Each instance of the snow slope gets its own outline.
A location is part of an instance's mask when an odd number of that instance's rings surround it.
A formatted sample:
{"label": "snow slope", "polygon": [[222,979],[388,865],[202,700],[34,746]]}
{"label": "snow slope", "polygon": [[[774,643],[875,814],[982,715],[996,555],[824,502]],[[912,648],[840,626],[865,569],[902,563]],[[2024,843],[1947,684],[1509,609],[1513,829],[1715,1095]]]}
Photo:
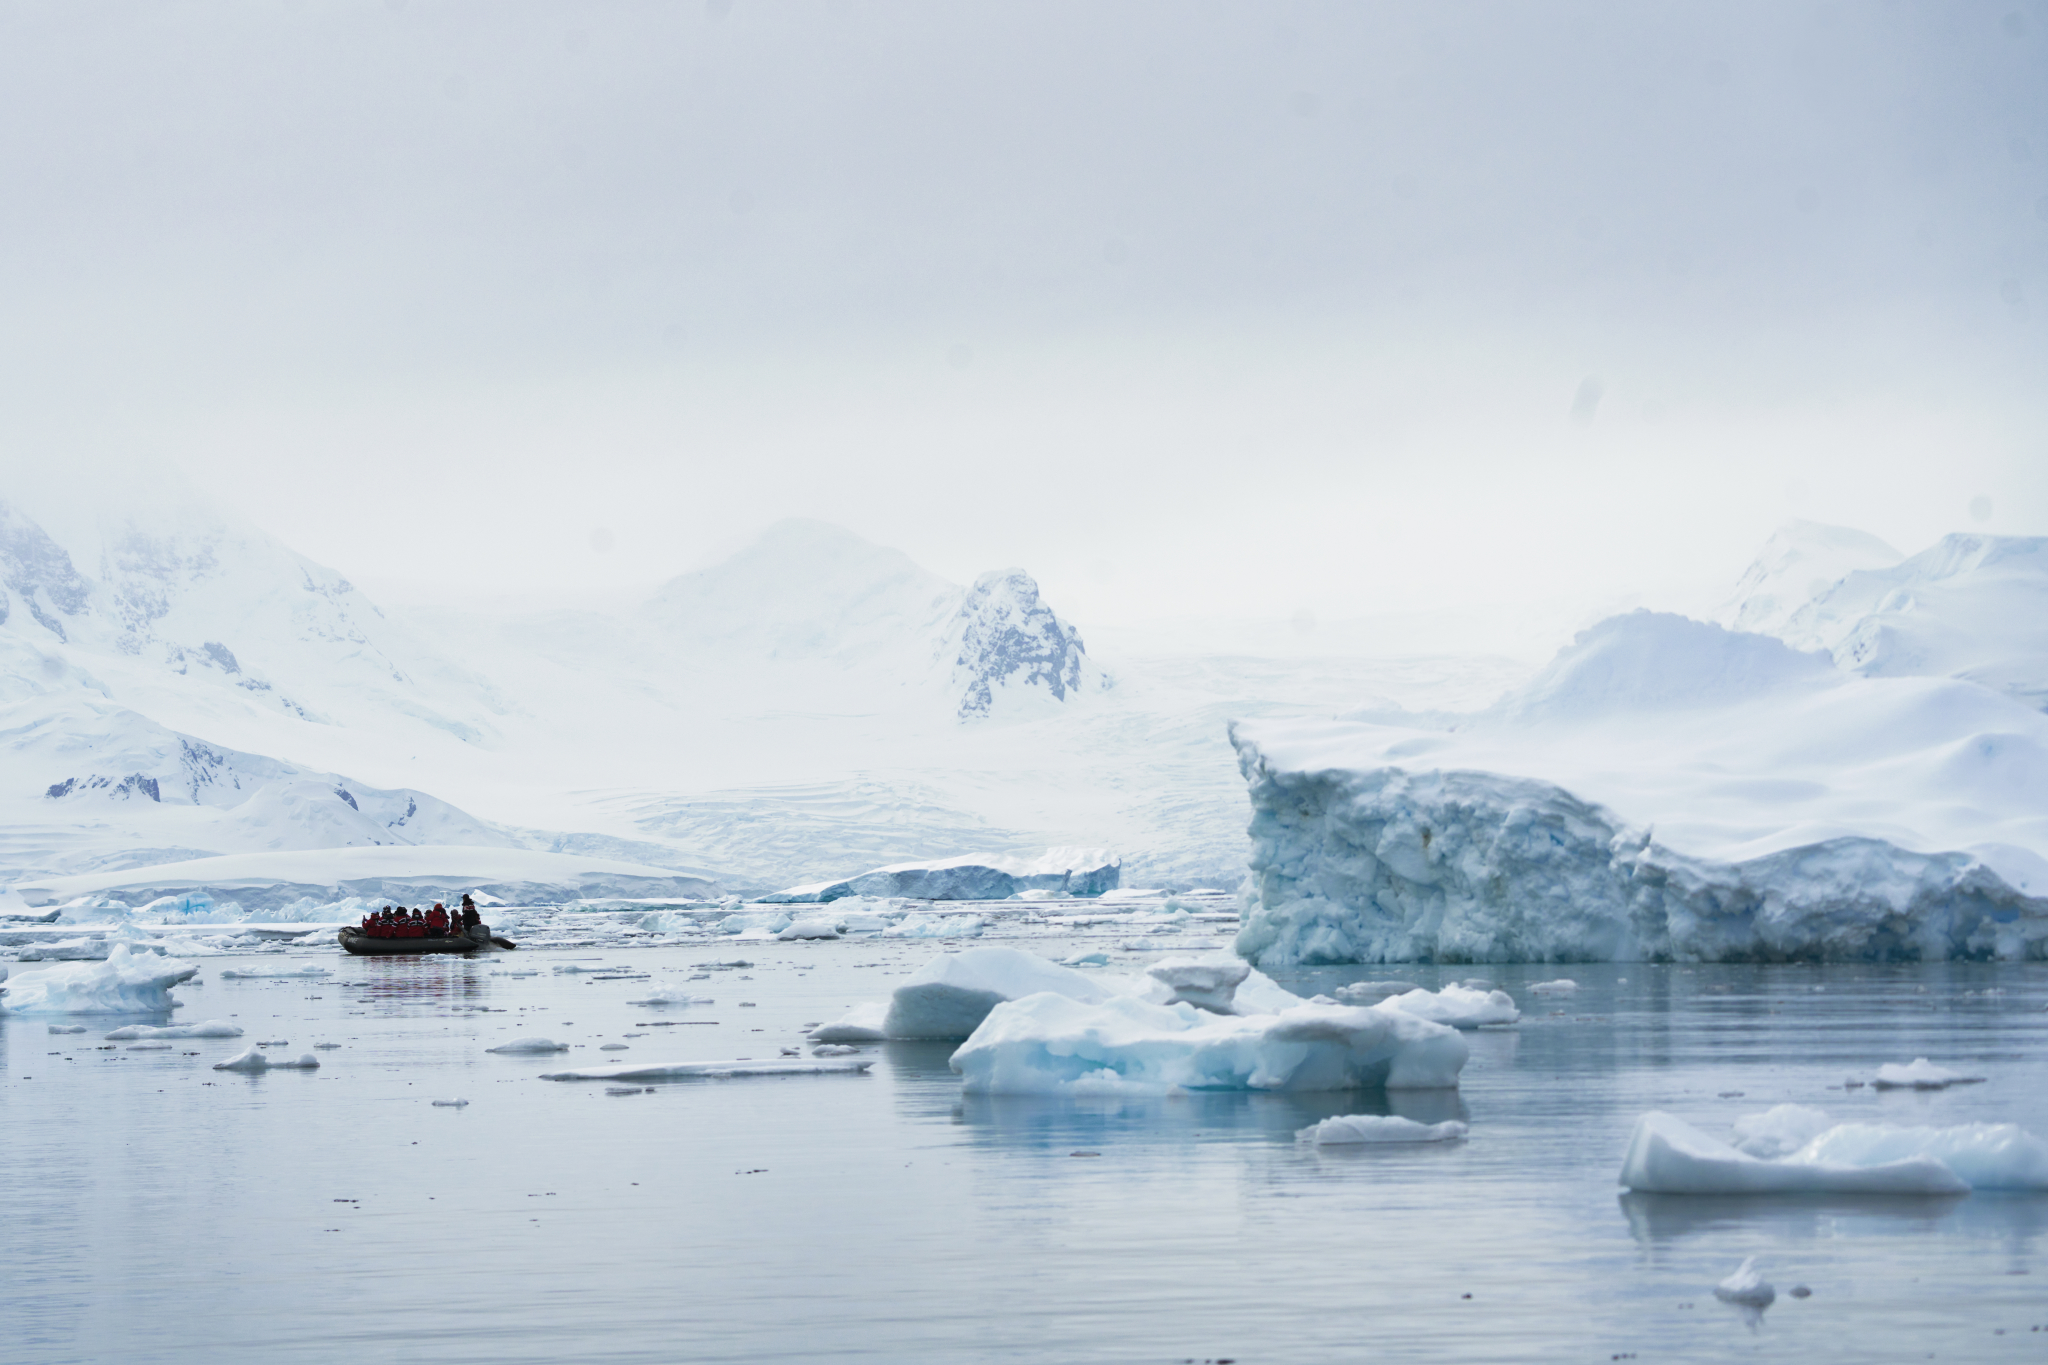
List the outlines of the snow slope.
{"label": "snow slope", "polygon": [[1358,722],[1243,723],[1233,733],[1251,796],[1258,900],[1238,941],[1241,952],[1258,962],[1855,958],[2048,957],[2048,718],[1972,682],[1850,677],[1775,640],[1642,611],[1587,630],[1536,679],[1453,730]]}
{"label": "snow slope", "polygon": [[1842,667],[1870,676],[1960,677],[2003,692],[2037,709],[2048,709],[2048,538],[1953,534],[1908,559],[1856,531],[1798,523],[1775,536],[1747,574],[1722,619],[1738,628],[1769,632],[1801,649],[1826,651]]}

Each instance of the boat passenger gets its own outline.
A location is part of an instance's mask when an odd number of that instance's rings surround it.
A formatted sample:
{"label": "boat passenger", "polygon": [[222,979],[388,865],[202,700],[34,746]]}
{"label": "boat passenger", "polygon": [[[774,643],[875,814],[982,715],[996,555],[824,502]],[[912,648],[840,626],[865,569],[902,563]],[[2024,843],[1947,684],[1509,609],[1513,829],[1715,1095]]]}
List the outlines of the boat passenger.
{"label": "boat passenger", "polygon": [[413,938],[422,938],[426,936],[426,926],[424,916],[418,908],[414,908],[410,914],[407,936]]}
{"label": "boat passenger", "polygon": [[462,901],[461,918],[462,924],[465,929],[472,929],[480,926],[482,922],[478,911],[471,897],[465,893]]}
{"label": "boat passenger", "polygon": [[427,936],[437,938],[445,936],[448,925],[448,917],[444,906],[437,902],[426,916]]}

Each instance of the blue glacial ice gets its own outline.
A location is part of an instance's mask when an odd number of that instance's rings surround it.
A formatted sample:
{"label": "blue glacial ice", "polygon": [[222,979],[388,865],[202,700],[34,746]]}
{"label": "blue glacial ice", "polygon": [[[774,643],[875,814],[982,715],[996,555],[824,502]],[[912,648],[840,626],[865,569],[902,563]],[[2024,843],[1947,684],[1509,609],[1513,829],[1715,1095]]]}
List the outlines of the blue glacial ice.
{"label": "blue glacial ice", "polygon": [[115,943],[104,961],[78,962],[23,972],[0,984],[0,1011],[10,1014],[139,1013],[168,1011],[180,1004],[170,996],[171,988],[198,975],[198,965],[137,950],[125,943]]}
{"label": "blue glacial ice", "polygon": [[2048,1144],[2012,1124],[1973,1123],[1942,1128],[1851,1123],[1821,1126],[1827,1115],[1804,1106],[1783,1106],[1737,1123],[1737,1145],[1722,1141],[1665,1112],[1653,1111],[1638,1119],[1619,1179],[1623,1186],[1644,1193],[1708,1195],[1755,1194],[1961,1194],[1973,1189],[2048,1190]]}

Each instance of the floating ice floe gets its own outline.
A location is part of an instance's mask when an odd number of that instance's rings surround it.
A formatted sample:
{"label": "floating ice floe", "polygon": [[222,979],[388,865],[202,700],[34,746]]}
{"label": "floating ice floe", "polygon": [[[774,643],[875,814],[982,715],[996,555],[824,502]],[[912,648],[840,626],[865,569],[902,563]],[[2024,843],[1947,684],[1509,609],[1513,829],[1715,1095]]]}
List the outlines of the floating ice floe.
{"label": "floating ice floe", "polygon": [[48,1025],[47,1032],[53,1035],[68,1035],[85,1033],[89,1029],[84,1025],[53,1025]]}
{"label": "floating ice floe", "polygon": [[560,1081],[583,1080],[650,1080],[815,1074],[854,1074],[866,1072],[873,1064],[871,1060],[777,1058],[763,1060],[741,1059],[705,1062],[680,1062],[612,1065],[541,1074],[541,1079]]}
{"label": "floating ice floe", "polygon": [[882,1042],[885,1038],[883,1025],[890,1006],[884,1002],[868,1002],[853,1007],[841,1019],[812,1030],[807,1036],[812,1042],[833,1044]]}
{"label": "floating ice floe", "polygon": [[223,979],[302,979],[321,978],[331,975],[330,969],[309,963],[290,967],[254,967],[235,969],[223,969],[218,975]]}
{"label": "floating ice floe", "polygon": [[1579,988],[1577,981],[1567,978],[1535,983],[1526,988],[1531,994],[1542,995],[1561,995],[1575,993]]}
{"label": "floating ice floe", "polygon": [[1387,998],[1384,1003],[1429,1020],[1459,1029],[1472,1029],[1484,1026],[1514,1024],[1520,1019],[1520,1012],[1506,992],[1490,989],[1479,989],[1454,984],[1445,986],[1437,992],[1418,989]]}
{"label": "floating ice floe", "polygon": [[1304,1004],[1271,1015],[1227,1016],[1207,1013],[1185,1004],[1164,1006],[1121,995],[1093,1003],[1047,992],[997,1004],[950,1060],[970,1093],[1158,1094],[1181,1090],[1333,1090],[1384,1086],[1390,1088],[1454,1088],[1470,1050],[1457,1031],[1394,1008]]}
{"label": "floating ice floe", "polygon": [[[1942,1128],[1839,1123],[1814,1134],[1796,1150],[1774,1159],[1762,1158],[1713,1138],[1669,1114],[1653,1111],[1638,1120],[1619,1183],[1640,1192],[1683,1194],[1959,1194],[1974,1189],[2048,1190],[2048,1145],[2013,1124],[1968,1124]],[[1786,1140],[1812,1129],[1814,1111],[1783,1106],[1754,1120],[1743,1143],[1761,1150],[1781,1150]]]}
{"label": "floating ice floe", "polygon": [[128,943],[116,943],[105,961],[80,962],[22,972],[0,983],[0,1012],[15,1014],[136,1013],[164,1011],[178,1006],[169,989],[195,976],[200,968],[184,961],[135,951]]}
{"label": "floating ice floe", "polygon": [[821,940],[837,939],[841,937],[840,925],[835,919],[827,917],[808,917],[794,920],[775,935],[779,941]]}
{"label": "floating ice floe", "polygon": [[294,1060],[274,1059],[263,1053],[259,1046],[253,1045],[241,1053],[213,1065],[213,1070],[258,1073],[273,1069],[318,1069],[320,1061],[309,1051]]}
{"label": "floating ice floe", "polygon": [[1347,1003],[1370,1005],[1420,989],[1417,983],[1393,980],[1371,980],[1353,983],[1335,988],[1334,994],[1336,998]]}
{"label": "floating ice floe", "polygon": [[1872,1083],[1876,1089],[1908,1088],[1922,1090],[1942,1089],[1961,1084],[1981,1083],[1986,1078],[1952,1071],[1934,1064],[1923,1056],[1907,1064],[1889,1063],[1880,1066]]}
{"label": "floating ice floe", "polygon": [[612,1051],[629,1050],[629,1045],[622,1043],[607,1043],[600,1045],[599,1050],[608,1051]]}
{"label": "floating ice floe", "polygon": [[456,1108],[467,1107],[470,1102],[463,1098],[447,1098],[445,1099],[437,1099],[430,1102],[432,1107],[445,1107]]}
{"label": "floating ice floe", "polygon": [[1360,1115],[1332,1116],[1300,1131],[1296,1136],[1301,1140],[1321,1145],[1385,1144],[1442,1142],[1463,1139],[1468,1133],[1467,1125],[1455,1120],[1428,1124],[1396,1116]]}
{"label": "floating ice floe", "polygon": [[768,911],[742,911],[727,915],[713,926],[716,932],[728,935],[745,935],[755,937],[771,937],[779,933],[793,922],[794,917],[786,910]]}
{"label": "floating ice floe", "polygon": [[108,1041],[210,1038],[230,1038],[242,1036],[243,1029],[225,1020],[209,1020],[202,1023],[156,1027],[141,1025],[129,1025],[109,1032],[103,1036]]}
{"label": "floating ice floe", "polygon": [[[24,947],[17,959],[22,962],[63,961],[104,961],[109,955],[116,942],[105,937],[78,937]],[[129,944],[135,951],[164,954],[164,946],[152,942],[140,941]]]}
{"label": "floating ice floe", "polygon": [[813,1047],[812,1056],[823,1057],[831,1057],[855,1055],[859,1049],[851,1045],[826,1043]]}
{"label": "floating ice floe", "polygon": [[1747,1257],[1735,1271],[1716,1285],[1714,1293],[1720,1300],[1758,1310],[1766,1308],[1775,1301],[1775,1289],[1755,1268],[1755,1257]]}
{"label": "floating ice floe", "polygon": [[1076,953],[1062,960],[1060,965],[1073,968],[1103,967],[1109,965],[1111,959],[1108,953],[1097,950]]}
{"label": "floating ice floe", "polygon": [[517,1055],[544,1054],[570,1050],[567,1043],[557,1043],[545,1037],[528,1036],[516,1038],[485,1050],[490,1053]]}
{"label": "floating ice floe", "polygon": [[922,939],[970,938],[980,936],[984,927],[982,916],[970,914],[933,914],[911,913],[882,932],[884,937]]}

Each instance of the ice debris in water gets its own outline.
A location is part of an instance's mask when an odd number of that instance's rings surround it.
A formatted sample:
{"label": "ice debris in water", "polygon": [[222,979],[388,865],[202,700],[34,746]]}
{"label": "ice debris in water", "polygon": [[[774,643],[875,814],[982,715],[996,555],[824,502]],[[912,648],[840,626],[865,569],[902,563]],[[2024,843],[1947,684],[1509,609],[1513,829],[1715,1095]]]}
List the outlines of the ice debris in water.
{"label": "ice debris in water", "polygon": [[543,1054],[569,1050],[569,1045],[565,1043],[559,1044],[545,1037],[527,1036],[516,1038],[485,1050],[490,1053],[519,1055],[526,1054]]}
{"label": "ice debris in water", "polygon": [[309,1052],[294,1060],[274,1059],[261,1052],[258,1046],[252,1045],[241,1053],[224,1061],[214,1064],[213,1070],[258,1073],[273,1069],[317,1069],[321,1063]]}
{"label": "ice debris in water", "polygon": [[607,1086],[604,1093],[609,1096],[622,1096],[652,1093],[653,1087],[641,1086]]}
{"label": "ice debris in water", "polygon": [[1061,965],[1071,968],[1099,967],[1108,966],[1111,960],[1107,953],[1100,951],[1087,951],[1077,953],[1061,960]]}
{"label": "ice debris in water", "polygon": [[629,1050],[629,1045],[617,1042],[602,1044],[599,1050],[610,1051]]}
{"label": "ice debris in water", "polygon": [[442,1107],[459,1108],[468,1106],[469,1100],[462,1098],[446,1098],[431,1101],[432,1107]]}
{"label": "ice debris in water", "polygon": [[1359,1115],[1343,1115],[1328,1118],[1298,1132],[1298,1139],[1320,1145],[1423,1143],[1459,1140],[1467,1136],[1468,1126],[1456,1120],[1427,1124],[1396,1116]]}
{"label": "ice debris in water", "polygon": [[196,1024],[155,1027],[143,1025],[130,1025],[109,1032],[103,1036],[108,1041],[155,1039],[230,1038],[242,1036],[243,1030],[229,1021],[215,1019]]}
{"label": "ice debris in water", "polygon": [[1420,989],[1416,983],[1392,980],[1373,980],[1358,982],[1336,988],[1334,994],[1337,999],[1349,1003],[1371,1005],[1394,996],[1402,995]]}
{"label": "ice debris in water", "polygon": [[985,921],[977,914],[951,914],[939,915],[912,913],[884,930],[884,937],[921,939],[979,937],[983,931]]}
{"label": "ice debris in water", "polygon": [[81,1034],[88,1031],[87,1026],[83,1025],[53,1025],[48,1026],[48,1034],[57,1035]]}
{"label": "ice debris in water", "polygon": [[680,1062],[612,1065],[541,1074],[540,1079],[553,1081],[712,1078],[815,1074],[864,1074],[873,1063],[869,1060],[776,1058],[762,1060],[746,1059],[706,1062]]}
{"label": "ice debris in water", "polygon": [[338,1050],[342,1045],[330,1042],[324,1042],[314,1045],[316,1050]]}
{"label": "ice debris in water", "polygon": [[1161,1094],[1181,1090],[1332,1090],[1358,1088],[1454,1088],[1470,1050],[1458,1032],[1394,1008],[1302,1004],[1275,1014],[1231,1017],[1205,1013],[1185,1004],[1162,1006],[1121,995],[1096,1004],[1047,992],[998,1004],[950,1060],[970,1093]]}
{"label": "ice debris in water", "polygon": [[1774,1287],[1755,1269],[1755,1257],[1746,1258],[1734,1272],[1717,1284],[1714,1290],[1716,1297],[1724,1301],[1760,1310],[1774,1302],[1776,1295]]}
{"label": "ice debris in water", "polygon": [[1530,993],[1538,995],[1558,995],[1575,993],[1580,987],[1574,979],[1560,978],[1553,980],[1535,983],[1526,988]]}
{"label": "ice debris in water", "polygon": [[331,974],[330,969],[311,964],[292,967],[224,969],[218,975],[223,979],[293,979],[326,977]]}
{"label": "ice debris in water", "polygon": [[1910,1088],[1920,1090],[1934,1090],[1956,1085],[1982,1082],[1985,1078],[1951,1071],[1931,1063],[1926,1057],[1920,1057],[1905,1065],[1892,1063],[1881,1065],[1872,1084],[1878,1089]]}
{"label": "ice debris in water", "polygon": [[1429,1020],[1459,1029],[1472,1029],[1484,1026],[1512,1024],[1519,1020],[1521,1013],[1507,993],[1485,986],[1445,985],[1438,993],[1419,989],[1388,998],[1384,1003]]}
{"label": "ice debris in water", "polygon": [[200,968],[185,961],[134,951],[128,944],[116,944],[104,961],[73,963],[23,972],[0,983],[0,1012],[15,1014],[142,1013],[167,1011],[178,1006],[169,989],[195,976]]}
{"label": "ice debris in water", "polygon": [[859,1049],[851,1045],[826,1043],[814,1047],[811,1053],[815,1056],[824,1057],[843,1056],[856,1054]]}
{"label": "ice debris in water", "polygon": [[696,996],[683,987],[672,985],[653,986],[641,998],[625,1001],[630,1006],[705,1005],[716,1003],[713,998]]}
{"label": "ice debris in water", "polygon": [[1742,1143],[1759,1151],[1782,1150],[1787,1143],[1809,1133],[1802,1145],[1782,1156],[1767,1158],[1717,1140],[1669,1114],[1653,1111],[1639,1119],[1621,1173],[1620,1184],[1640,1192],[1682,1194],[1960,1194],[1975,1189],[2048,1190],[2048,1144],[2012,1124],[1973,1123],[1944,1128],[1839,1123],[1813,1132],[1818,1112],[1799,1106],[1783,1106],[1737,1124]]}

